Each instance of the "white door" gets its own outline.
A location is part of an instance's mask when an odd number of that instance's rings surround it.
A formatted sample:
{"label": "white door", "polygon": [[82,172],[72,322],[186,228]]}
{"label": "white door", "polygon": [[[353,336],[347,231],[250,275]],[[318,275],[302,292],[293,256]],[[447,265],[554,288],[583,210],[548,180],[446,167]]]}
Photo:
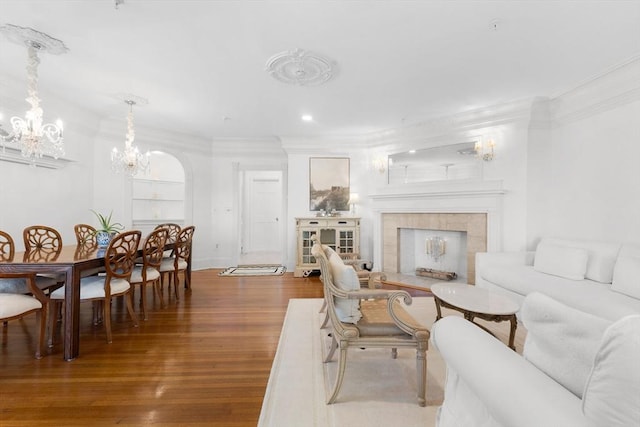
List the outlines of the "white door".
{"label": "white door", "polygon": [[241,264],[280,264],[282,260],[282,242],[281,238],[282,232],[282,171],[246,171],[244,181],[245,199],[243,218],[243,234],[241,254]]}

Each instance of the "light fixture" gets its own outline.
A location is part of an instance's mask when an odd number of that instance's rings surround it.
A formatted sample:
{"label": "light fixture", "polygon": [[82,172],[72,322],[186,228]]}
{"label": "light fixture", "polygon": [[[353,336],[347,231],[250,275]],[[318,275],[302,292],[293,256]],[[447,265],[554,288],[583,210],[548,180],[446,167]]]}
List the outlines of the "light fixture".
{"label": "light fixture", "polygon": [[149,163],[150,153],[148,152],[144,155],[139,152],[138,147],[133,145],[135,137],[135,132],[133,124],[133,106],[137,101],[130,99],[125,99],[125,103],[129,105],[129,112],[127,118],[127,132],[125,142],[125,149],[121,152],[114,146],[111,155],[111,163],[113,171],[117,173],[122,173],[131,177],[135,175],[139,172],[148,172],[149,168]]}
{"label": "light fixture", "polygon": [[[384,174],[386,172],[387,166],[387,160],[386,156],[378,155],[373,158],[372,163],[373,169],[378,171],[380,174]],[[393,159],[389,158],[388,163],[389,161],[389,165],[391,165]]]}
{"label": "light fixture", "polygon": [[495,142],[490,139],[484,145],[482,141],[477,141],[475,144],[475,152],[477,157],[485,161],[492,161],[494,158],[494,154]]}
{"label": "light fixture", "polygon": [[4,152],[5,142],[15,143],[21,151],[22,156],[31,160],[34,166],[37,159],[45,155],[57,158],[64,155],[63,128],[61,121],[43,124],[43,111],[40,105],[37,86],[38,82],[38,66],[40,62],[38,55],[39,51],[55,54],[61,54],[69,51],[63,42],[33,29],[7,24],[0,27],[0,32],[11,42],[27,46],[28,59],[27,64],[27,103],[31,105],[24,118],[15,116],[10,119],[12,127],[11,133],[5,132],[0,136]]}
{"label": "light fixture", "polygon": [[306,114],[301,116],[301,119],[306,122],[311,122],[313,119],[314,118],[310,115]]}

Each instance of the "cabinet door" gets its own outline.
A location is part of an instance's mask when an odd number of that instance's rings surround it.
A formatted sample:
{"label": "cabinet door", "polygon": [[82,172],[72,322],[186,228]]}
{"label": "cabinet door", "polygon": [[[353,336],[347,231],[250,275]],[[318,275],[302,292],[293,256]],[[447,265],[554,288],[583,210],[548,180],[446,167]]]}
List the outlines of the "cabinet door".
{"label": "cabinet door", "polygon": [[355,241],[355,230],[352,228],[348,229],[336,229],[337,239],[338,245],[337,245],[339,253],[352,253],[356,252]]}
{"label": "cabinet door", "polygon": [[301,229],[300,242],[301,247],[300,256],[298,261],[300,265],[311,264],[315,264],[316,262],[315,257],[311,256],[311,251],[313,244],[312,237],[317,234],[317,230],[313,229]]}

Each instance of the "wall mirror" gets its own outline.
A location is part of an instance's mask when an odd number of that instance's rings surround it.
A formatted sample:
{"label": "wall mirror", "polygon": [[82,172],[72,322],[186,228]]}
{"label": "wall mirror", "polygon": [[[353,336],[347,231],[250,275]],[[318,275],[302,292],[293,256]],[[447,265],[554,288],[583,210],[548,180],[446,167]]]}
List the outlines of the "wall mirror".
{"label": "wall mirror", "polygon": [[450,180],[481,179],[483,162],[478,158],[475,147],[478,137],[465,142],[452,144],[398,153],[388,156],[388,184],[395,184]]}

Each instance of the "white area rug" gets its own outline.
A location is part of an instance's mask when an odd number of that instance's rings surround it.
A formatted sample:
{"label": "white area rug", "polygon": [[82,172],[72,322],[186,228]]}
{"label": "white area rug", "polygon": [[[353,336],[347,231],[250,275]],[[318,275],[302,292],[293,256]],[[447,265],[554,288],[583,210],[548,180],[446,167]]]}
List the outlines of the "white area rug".
{"label": "white area rug", "polygon": [[[425,427],[434,426],[437,406],[442,401],[445,372],[444,363],[436,350],[431,345],[428,351],[427,407],[418,407],[416,381],[415,350],[398,349],[398,360],[391,359],[390,349],[349,349],[345,378],[337,402],[331,405],[325,403],[334,383],[338,363],[336,354],[332,363],[321,363],[328,349],[330,328],[319,329],[325,314],[318,312],[322,304],[322,299],[292,299],[289,304],[266,392],[258,425],[264,427],[290,427],[314,426],[345,427],[370,426]],[[426,297],[417,297],[408,309],[417,320],[430,327],[435,319],[434,299]]]}
{"label": "white area rug", "polygon": [[286,271],[286,267],[277,265],[271,266],[246,266],[230,267],[219,273],[219,276],[273,276],[282,275]]}

